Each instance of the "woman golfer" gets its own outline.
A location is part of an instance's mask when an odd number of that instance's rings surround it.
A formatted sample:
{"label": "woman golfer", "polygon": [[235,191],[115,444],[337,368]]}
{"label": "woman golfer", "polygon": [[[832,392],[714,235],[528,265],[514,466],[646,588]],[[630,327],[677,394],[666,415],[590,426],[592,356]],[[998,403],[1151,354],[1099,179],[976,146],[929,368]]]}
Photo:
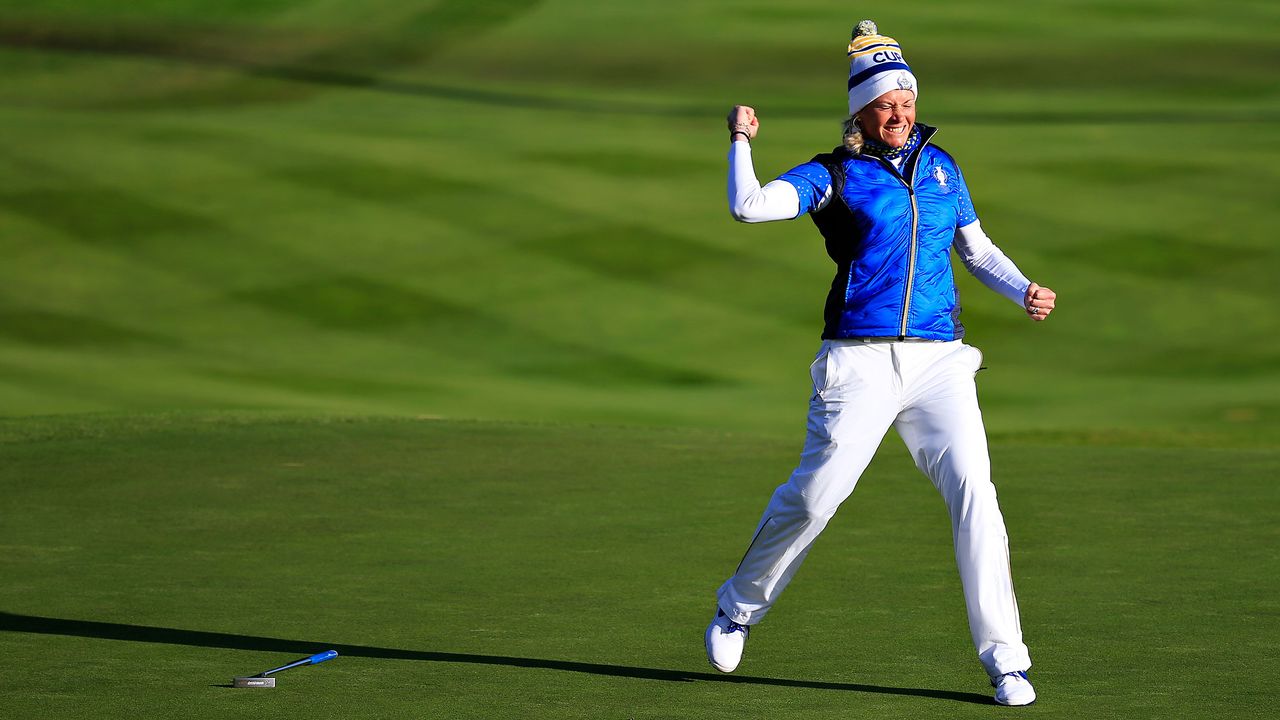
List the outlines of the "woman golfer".
{"label": "woman golfer", "polygon": [[787,482],[776,488],[737,571],[718,590],[718,611],[704,637],[709,660],[719,670],[730,673],[739,665],[749,631],[771,608],[840,504],[849,496],[890,426],[896,428],[919,468],[942,494],[949,512],[972,639],[1001,705],[1027,705],[1037,697],[1026,675],[1031,663],[1022,635],[1010,569],[1006,529],[991,479],[988,449],[973,379],[983,356],[965,342],[949,253],[954,249],[967,270],[989,288],[1017,303],[1031,320],[1042,321],[1054,310],[1056,293],[1029,281],[983,232],[958,164],[932,142],[936,129],[915,121],[919,86],[895,40],[879,34],[874,22],[862,21],[850,41],[849,111],[843,146],[796,167],[761,188],[752,165],[751,144],[761,128],[754,108],[736,105],[731,112],[728,193],[733,217],[747,223],[792,219],[807,214],[813,219],[837,268],[826,303],[823,342],[811,369],[813,388],[801,461]]}

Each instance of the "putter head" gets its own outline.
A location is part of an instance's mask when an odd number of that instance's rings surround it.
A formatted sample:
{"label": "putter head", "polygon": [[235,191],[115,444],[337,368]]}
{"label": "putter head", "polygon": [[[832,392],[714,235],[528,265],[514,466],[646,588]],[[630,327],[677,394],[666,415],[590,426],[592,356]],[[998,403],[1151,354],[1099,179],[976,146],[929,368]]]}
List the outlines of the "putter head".
{"label": "putter head", "polygon": [[254,677],[237,677],[233,679],[233,687],[238,688],[272,688],[276,687],[276,678],[272,677],[252,676]]}

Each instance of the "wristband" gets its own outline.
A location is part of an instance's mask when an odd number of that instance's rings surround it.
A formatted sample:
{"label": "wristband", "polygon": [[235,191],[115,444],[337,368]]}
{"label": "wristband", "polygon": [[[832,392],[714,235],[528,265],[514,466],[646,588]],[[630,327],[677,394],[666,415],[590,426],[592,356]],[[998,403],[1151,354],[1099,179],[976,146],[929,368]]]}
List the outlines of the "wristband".
{"label": "wristband", "polygon": [[730,134],[730,139],[732,143],[735,136],[740,134],[744,136],[749,144],[751,140],[750,135],[744,131],[740,130],[733,130]]}

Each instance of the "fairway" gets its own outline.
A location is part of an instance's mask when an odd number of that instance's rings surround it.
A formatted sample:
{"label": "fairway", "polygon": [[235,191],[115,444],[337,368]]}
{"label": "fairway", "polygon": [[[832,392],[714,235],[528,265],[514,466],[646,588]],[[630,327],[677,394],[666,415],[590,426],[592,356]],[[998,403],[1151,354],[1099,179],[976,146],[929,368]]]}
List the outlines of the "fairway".
{"label": "fairway", "polygon": [[[504,423],[167,415],[3,424],[4,578],[0,632],[8,669],[2,702],[13,717],[300,717],[462,717],[619,718],[720,717],[727,706],[739,717],[987,717],[994,709],[969,643],[943,506],[897,445],[888,445],[844,512],[837,517],[774,616],[758,627],[742,669],[731,677],[714,673],[703,657],[701,634],[716,584],[733,566],[748,531],[768,490],[795,458],[792,445],[740,434]],[[1248,717],[1274,706],[1270,688],[1234,684],[1242,664],[1267,679],[1276,668],[1274,542],[1276,451],[1004,445],[993,450],[1042,697],[1029,712],[1039,718]],[[283,673],[275,690],[230,690],[229,680],[332,647],[342,655],[329,663]],[[1135,472],[1150,477],[1149,489],[1128,482]]]}
{"label": "fairway", "polygon": [[[819,718],[1227,718],[1280,716],[1280,327],[1274,311],[1280,229],[1280,3],[1173,0],[914,3],[863,9],[821,2],[502,0],[0,0],[0,658],[0,716],[37,719],[134,717]],[[721,676],[706,663],[701,634],[771,491],[796,464],[831,264],[810,221],[747,226],[732,222],[725,205],[725,114],[735,102],[756,106],[763,124],[752,150],[762,182],[840,142],[850,25],[868,15],[901,43],[921,86],[919,116],[962,167],[983,227],[1028,276],[1060,293],[1053,319],[1037,325],[962,270],[957,275],[968,341],[985,353],[978,383],[1039,702],[1020,711],[996,708],[969,639],[944,505],[893,434],[770,618],[756,629],[739,671]],[[276,690],[233,690],[230,681],[328,648],[340,658],[281,674]]]}

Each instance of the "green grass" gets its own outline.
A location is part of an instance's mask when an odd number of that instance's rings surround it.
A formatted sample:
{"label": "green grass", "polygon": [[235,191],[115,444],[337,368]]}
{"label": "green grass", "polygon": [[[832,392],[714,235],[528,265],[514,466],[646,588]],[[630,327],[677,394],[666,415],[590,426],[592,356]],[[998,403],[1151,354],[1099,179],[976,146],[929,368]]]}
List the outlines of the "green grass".
{"label": "green grass", "polygon": [[[0,523],[0,650],[10,659],[0,707],[18,717],[249,715],[556,717],[948,717],[992,711],[966,702],[987,692],[970,654],[942,508],[892,439],[753,645],[742,682],[709,675],[697,642],[715,586],[736,560],[761,505],[794,461],[830,266],[810,222],[736,226],[724,208],[724,114],[735,101],[756,105],[764,124],[754,155],[764,180],[834,145],[843,111],[844,39],[854,11],[832,3],[381,0],[0,2]],[[1276,452],[1280,444],[1280,327],[1274,317],[1280,100],[1280,5],[1256,2],[1058,0],[1041,3],[913,3],[869,12],[902,44],[922,83],[921,116],[962,164],[985,228],[1030,276],[1060,292],[1060,311],[1040,326],[963,274],[964,321],[989,366],[979,380],[1042,700],[1030,713],[1058,717],[1222,717],[1276,714]],[[323,645],[345,648],[343,660],[286,676],[278,693],[237,694],[216,685]]]}
{"label": "green grass", "polygon": [[[8,414],[226,408],[686,425],[791,432],[830,268],[807,221],[750,229],[729,221],[723,202],[723,112],[733,101],[756,104],[766,124],[755,154],[764,178],[833,145],[841,108],[843,8],[699,3],[647,7],[611,3],[281,2],[253,4],[75,2],[0,6],[0,61],[9,69],[0,97],[0,250],[0,405]],[[967,326],[993,370],[986,382],[988,424],[997,431],[1151,430],[1215,435],[1232,444],[1273,444],[1280,433],[1275,392],[1280,343],[1267,289],[1280,263],[1269,229],[1280,222],[1271,192],[1280,158],[1272,33],[1280,21],[1268,5],[1236,2],[1202,18],[1198,4],[1060,2],[1004,13],[998,5],[924,4],[884,12],[879,22],[902,39],[924,83],[921,118],[943,127],[939,142],[961,159],[987,229],[1029,275],[1061,292],[1063,306],[1051,324],[1033,328],[1008,304],[963,276]],[[1213,42],[1213,53],[1186,53],[1189,42]]]}
{"label": "green grass", "polygon": [[[889,443],[769,620],[758,627],[740,672],[728,679],[707,667],[699,640],[717,583],[730,571],[770,489],[790,469],[796,444],[746,434],[547,424],[170,414],[11,421],[2,425],[4,507],[0,637],[9,670],[0,697],[13,717],[241,716],[649,718],[736,717],[987,717],[985,677],[972,654],[943,505],[896,441]],[[1258,717],[1275,707],[1277,576],[1274,475],[1277,451],[1001,443],[992,452],[1012,537],[1022,612],[1041,690],[1037,718]],[[228,681],[333,646],[343,658],[283,675],[275,692],[232,691]]]}

